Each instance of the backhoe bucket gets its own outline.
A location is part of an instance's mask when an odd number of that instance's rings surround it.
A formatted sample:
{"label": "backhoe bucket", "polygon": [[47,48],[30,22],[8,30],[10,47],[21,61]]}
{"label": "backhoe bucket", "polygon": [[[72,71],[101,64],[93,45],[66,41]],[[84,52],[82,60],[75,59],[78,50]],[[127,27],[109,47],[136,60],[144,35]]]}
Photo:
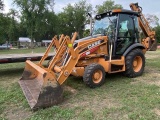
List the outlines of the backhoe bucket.
{"label": "backhoe bucket", "polygon": [[60,103],[62,100],[62,96],[63,90],[59,83],[55,80],[55,76],[52,74],[48,72],[43,68],[43,69],[39,66],[35,64],[28,60],[27,59],[25,69],[22,75],[22,77],[19,81],[19,83],[28,102],[31,108],[31,109],[35,110],[39,108],[43,108],[47,107]]}
{"label": "backhoe bucket", "polygon": [[157,49],[157,40],[154,40],[153,43],[150,43],[149,51],[156,51]]}

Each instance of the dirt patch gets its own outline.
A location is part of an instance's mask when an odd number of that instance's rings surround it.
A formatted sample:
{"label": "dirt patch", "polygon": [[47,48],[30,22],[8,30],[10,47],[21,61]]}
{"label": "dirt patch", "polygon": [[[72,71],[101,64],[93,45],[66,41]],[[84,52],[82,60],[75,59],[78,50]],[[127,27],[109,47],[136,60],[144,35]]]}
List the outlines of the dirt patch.
{"label": "dirt patch", "polygon": [[69,86],[63,86],[64,91],[66,91],[71,93],[74,94],[72,95],[77,94],[77,90]]}
{"label": "dirt patch", "polygon": [[137,77],[132,80],[134,81],[130,83],[132,84],[137,84],[141,82],[147,84],[160,86],[160,74],[158,70],[153,68],[146,67],[145,71],[144,72],[143,76]]}
{"label": "dirt patch", "polygon": [[120,111],[115,111],[113,112],[112,112],[106,115],[105,119],[108,120],[108,119],[111,120],[129,120],[128,114],[125,114]]}
{"label": "dirt patch", "polygon": [[23,120],[29,118],[32,114],[32,112],[28,110],[23,109],[25,108],[20,108],[13,106],[11,107],[9,108],[11,109],[6,109],[5,112],[6,118],[9,120]]}
{"label": "dirt patch", "polygon": [[119,102],[112,97],[106,96],[108,97],[102,97],[104,98],[97,96],[93,96],[89,97],[82,95],[82,98],[78,99],[79,98],[75,98],[71,100],[71,99],[68,100],[63,102],[61,106],[65,108],[72,108],[81,107],[89,109],[93,111],[97,111],[97,110],[99,111],[103,109],[104,108],[118,108],[122,106]]}
{"label": "dirt patch", "polygon": [[[12,79],[8,77],[4,77],[6,78],[3,80],[1,78],[0,82],[0,86],[7,87],[11,87],[11,85],[18,82],[18,78],[12,78]],[[7,82],[7,80],[8,80],[8,81]]]}
{"label": "dirt patch", "polygon": [[152,58],[152,60],[156,59],[160,57],[160,55],[148,55],[147,54],[146,59],[151,60]]}
{"label": "dirt patch", "polygon": [[146,59],[154,59],[160,57],[160,54],[156,54],[159,53],[160,53],[160,51],[155,51],[157,52],[151,51],[147,51],[146,55],[145,53]]}
{"label": "dirt patch", "polygon": [[154,110],[153,110],[156,115],[160,116],[160,109],[155,108]]}
{"label": "dirt patch", "polygon": [[98,119],[102,119],[104,118],[100,116],[104,116],[104,114],[103,112],[105,109],[120,108],[122,107],[122,104],[110,94],[104,95],[103,93],[99,94],[95,91],[97,93],[93,93],[95,92],[91,90],[90,92],[86,91],[82,89],[83,90],[78,90],[73,88],[69,86],[64,86],[64,92],[67,92],[68,95],[65,96],[67,96],[64,100],[59,106],[62,108],[67,109],[67,108],[74,109],[75,111],[75,116],[79,116],[80,113],[81,115],[83,111],[85,115],[85,111],[89,111],[93,113],[94,117]]}
{"label": "dirt patch", "polygon": [[122,106],[119,102],[112,97],[107,97],[100,99],[99,97],[95,97],[92,102],[91,105],[92,103],[92,108],[90,108],[94,110],[92,111],[96,111],[97,108],[100,109],[107,107],[108,108],[118,108]]}
{"label": "dirt patch", "polygon": [[[104,97],[96,95],[95,96],[81,95],[81,98],[76,98],[74,95],[73,98],[69,99],[68,100],[63,102],[61,105],[62,108],[71,108],[76,109],[75,110],[75,114],[76,116],[80,116],[78,115],[82,113],[80,112],[90,111],[92,112],[95,118],[100,119],[104,119],[104,114],[103,112],[105,109],[120,108],[122,107],[122,103],[121,105],[120,102],[114,98],[110,96],[106,96]],[[74,108],[79,108],[77,109]],[[121,113],[116,113],[119,114]]]}

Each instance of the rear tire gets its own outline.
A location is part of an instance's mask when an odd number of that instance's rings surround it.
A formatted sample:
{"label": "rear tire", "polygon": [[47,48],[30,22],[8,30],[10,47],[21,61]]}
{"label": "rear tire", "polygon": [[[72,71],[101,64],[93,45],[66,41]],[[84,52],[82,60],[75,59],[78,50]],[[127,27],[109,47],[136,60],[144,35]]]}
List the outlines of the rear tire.
{"label": "rear tire", "polygon": [[104,68],[99,64],[94,63],[89,65],[85,68],[84,76],[83,74],[83,80],[85,84],[91,88],[99,87],[100,86],[104,84],[105,80],[105,73],[106,75]]}
{"label": "rear tire", "polygon": [[125,64],[126,71],[125,69],[124,75],[131,78],[136,77],[142,75],[144,70],[145,64],[145,58],[143,53],[142,50],[138,49],[136,49],[132,50],[126,57]]}

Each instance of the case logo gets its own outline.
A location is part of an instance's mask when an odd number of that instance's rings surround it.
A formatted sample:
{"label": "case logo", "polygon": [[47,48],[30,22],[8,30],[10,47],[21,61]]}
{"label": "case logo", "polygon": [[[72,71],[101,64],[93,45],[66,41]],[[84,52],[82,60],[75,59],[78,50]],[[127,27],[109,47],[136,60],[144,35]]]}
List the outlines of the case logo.
{"label": "case logo", "polygon": [[98,45],[102,42],[100,41],[101,40],[95,42],[95,43],[88,45],[88,49],[93,48],[93,47]]}

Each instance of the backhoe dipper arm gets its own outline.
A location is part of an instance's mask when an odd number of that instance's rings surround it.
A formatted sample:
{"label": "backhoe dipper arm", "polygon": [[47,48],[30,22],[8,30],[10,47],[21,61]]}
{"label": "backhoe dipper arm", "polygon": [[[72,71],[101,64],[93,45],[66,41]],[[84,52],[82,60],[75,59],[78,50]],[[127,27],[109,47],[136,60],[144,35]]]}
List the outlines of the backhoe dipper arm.
{"label": "backhoe dipper arm", "polygon": [[157,41],[155,39],[155,31],[153,31],[149,25],[148,21],[147,21],[142,13],[142,8],[137,4],[139,3],[131,3],[130,6],[131,10],[134,11],[138,12],[139,14],[138,20],[139,24],[139,25],[141,28],[146,37],[146,38],[142,40],[142,44],[146,47],[147,50],[151,50],[155,51],[157,48]]}

